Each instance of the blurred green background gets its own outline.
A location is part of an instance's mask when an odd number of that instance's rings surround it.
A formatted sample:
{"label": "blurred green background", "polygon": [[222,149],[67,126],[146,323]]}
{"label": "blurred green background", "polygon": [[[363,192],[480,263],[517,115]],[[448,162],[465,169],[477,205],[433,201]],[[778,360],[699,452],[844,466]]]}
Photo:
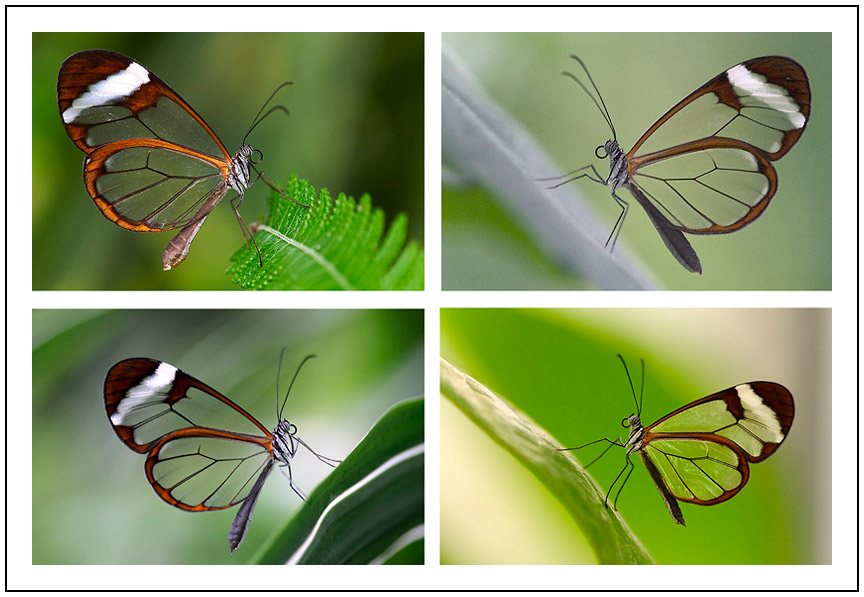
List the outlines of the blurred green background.
{"label": "blurred green background", "polygon": [[[161,272],[161,252],[174,233],[130,233],[104,219],[85,191],[82,182],[83,153],[71,143],[61,123],[56,100],[57,73],[64,59],[79,50],[105,48],[129,55],[165,81],[207,121],[233,155],[258,111],[280,82],[294,81],[275,98],[289,109],[291,115],[273,114],[250,134],[248,142],[265,154],[261,167],[273,180],[285,182],[292,172],[317,187],[358,197],[370,192],[374,205],[384,209],[388,224],[400,211],[409,213],[409,237],[423,242],[424,162],[423,33],[270,33],[234,34],[35,33],[33,37],[33,289],[221,289],[234,287],[225,273],[230,255],[244,242],[229,205],[218,205],[194,242],[187,262],[172,272]],[[260,181],[249,190],[240,211],[248,223],[266,215],[267,185]]]}
{"label": "blurred green background", "polygon": [[[559,74],[564,70],[576,73],[577,63],[568,56],[576,53],[586,62],[612,116],[622,148],[628,150],[653,123],[682,98],[724,70],[746,59],[775,54],[790,56],[800,62],[808,72],[812,94],[812,113],[806,131],[793,150],[776,164],[780,186],[767,211],[753,224],[730,235],[702,236],[687,235],[703,263],[703,276],[686,272],[668,252],[645,214],[634,200],[619,241],[639,255],[664,287],[675,289],[831,289],[832,154],[831,149],[832,104],[831,33],[782,33],[616,34],[566,33],[444,33],[441,47],[467,69],[487,95],[532,135],[559,166],[559,171],[536,176],[554,176],[592,162],[604,178],[608,173],[608,160],[599,161],[593,150],[612,136],[599,111],[574,81]],[[561,268],[540,251],[521,226],[485,190],[473,188],[455,189],[444,186],[442,193],[443,285],[445,289],[579,289],[591,285]],[[574,182],[611,231],[620,211],[606,187],[587,181]]]}
{"label": "blurred green background", "polygon": [[[342,460],[393,403],[423,394],[423,310],[286,310],[130,311],[34,310],[33,315],[33,360],[32,560],[34,564],[107,564],[122,563],[233,564],[246,562],[270,535],[280,529],[301,503],[281,474],[272,475],[263,490],[244,544],[231,556],[228,549],[228,532],[237,508],[211,513],[186,513],[163,502],[148,484],[143,470],[145,458],[122,445],[108,422],[102,397],[105,374],[114,363],[129,357],[151,357],[171,363],[223,393],[272,429],[276,423],[276,370],[280,348],[287,345],[280,384],[282,395],[301,360],[310,352],[318,355],[301,370],[285,408],[285,417],[298,426],[298,435],[320,454]],[[292,464],[294,480],[308,494],[332,469],[302,450]]]}
{"label": "blurred green background", "polygon": [[[582,309],[578,310],[442,309],[441,316],[441,356],[522,410],[565,447],[578,446],[599,438],[628,438],[620,420],[636,411],[628,382],[616,353],[624,355],[638,391],[641,357],[647,362],[642,420],[646,426],[679,407],[707,395],[747,381],[774,381],[787,386],[795,398],[796,414],[788,439],[770,459],[752,466],[749,483],[734,499],[712,506],[681,505],[687,528],[675,524],[639,459],[618,503],[620,513],[658,564],[830,564],[832,511],[831,420],[831,311],[799,309]],[[495,443],[447,399],[441,398],[441,562],[447,564],[568,564],[597,562],[574,519],[529,471]],[[624,450],[614,448],[588,470],[605,492],[624,465]],[[571,453],[583,466],[601,453],[602,444]]]}

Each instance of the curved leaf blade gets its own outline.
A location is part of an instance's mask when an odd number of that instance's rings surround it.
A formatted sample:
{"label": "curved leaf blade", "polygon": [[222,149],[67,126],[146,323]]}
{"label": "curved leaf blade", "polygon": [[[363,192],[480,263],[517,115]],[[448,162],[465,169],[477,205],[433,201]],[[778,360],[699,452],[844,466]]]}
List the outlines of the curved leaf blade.
{"label": "curved leaf blade", "polygon": [[605,506],[604,494],[597,484],[569,454],[559,451],[560,445],[531,419],[481,384],[441,358],[440,365],[442,393],[455,404],[484,431],[532,472],[562,504],[580,526],[591,543],[600,563],[609,564],[643,564],[654,563],[651,557],[617,512]]}
{"label": "curved leaf blade", "polygon": [[442,63],[442,152],[445,165],[445,173],[451,182],[480,185],[491,192],[500,203],[524,228],[542,250],[573,272],[585,277],[599,289],[650,289],[656,286],[651,276],[623,246],[616,247],[614,259],[605,245],[609,232],[608,225],[599,223],[590,206],[574,185],[548,193],[537,179],[561,173],[536,142],[513,118],[488,98],[453,55],[444,49]]}
{"label": "curved leaf blade", "polygon": [[311,494],[296,515],[253,557],[252,562],[262,564],[318,564],[423,563],[424,511],[424,471],[423,398],[415,398],[398,403],[389,409],[348,456]]}

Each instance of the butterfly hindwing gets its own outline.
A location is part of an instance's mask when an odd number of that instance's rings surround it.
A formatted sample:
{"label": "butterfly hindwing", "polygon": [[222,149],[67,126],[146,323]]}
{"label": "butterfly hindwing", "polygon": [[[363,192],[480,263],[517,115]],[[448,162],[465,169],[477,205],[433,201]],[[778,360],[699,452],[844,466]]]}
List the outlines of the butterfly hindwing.
{"label": "butterfly hindwing", "polygon": [[208,511],[228,508],[243,502],[250,492],[264,469],[272,467],[271,445],[269,439],[215,429],[191,427],[173,432],[163,437],[154,444],[145,463],[145,472],[150,483],[160,497],[173,506],[190,511]]}
{"label": "butterfly hindwing", "polygon": [[678,500],[705,505],[715,504],[733,497],[746,483],[749,478],[749,467],[746,456],[733,442],[707,434],[689,434],[688,436],[670,437],[661,436],[649,439],[642,451],[643,458],[650,458],[662,477],[670,493]]}
{"label": "butterfly hindwing", "polygon": [[692,234],[715,234],[732,232],[752,222],[764,211],[777,189],[777,171],[763,153],[753,151],[745,143],[732,139],[712,139],[692,142],[659,154],[660,158],[643,162],[636,158],[629,163],[633,171],[631,189],[634,183],[674,227]]}

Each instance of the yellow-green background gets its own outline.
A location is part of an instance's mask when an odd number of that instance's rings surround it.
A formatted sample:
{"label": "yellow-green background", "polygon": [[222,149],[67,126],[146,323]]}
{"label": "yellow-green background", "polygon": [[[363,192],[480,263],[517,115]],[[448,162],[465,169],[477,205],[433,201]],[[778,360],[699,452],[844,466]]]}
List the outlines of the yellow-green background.
{"label": "yellow-green background", "polygon": [[[578,446],[599,438],[628,438],[620,420],[636,411],[627,379],[616,353],[625,357],[638,392],[640,357],[647,361],[642,421],[647,426],[680,406],[712,393],[749,381],[774,381],[787,386],[795,398],[796,414],[788,439],[770,459],[752,466],[749,483],[732,500],[709,507],[681,504],[687,527],[676,526],[639,459],[618,503],[621,515],[658,564],[823,564],[831,562],[831,316],[829,310],[719,309],[580,309],[576,310],[442,309],[441,354],[448,361],[524,411],[564,447]],[[533,475],[480,430],[443,396],[441,414],[441,559],[446,564],[560,564],[593,563],[595,559],[576,522]],[[623,450],[614,448],[588,470],[606,492],[625,462]],[[602,444],[571,453],[584,465],[601,453]]]}
{"label": "yellow-green background", "polygon": [[[283,395],[301,359],[310,353],[318,354],[301,370],[284,410],[285,417],[298,426],[298,436],[323,455],[342,460],[393,403],[423,394],[423,313],[419,310],[390,310],[120,311],[34,310],[33,319],[32,563],[37,564],[136,564],[140,563],[217,564],[245,563],[292,515],[301,503],[281,473],[273,473],[264,488],[244,543],[229,555],[228,532],[237,508],[211,513],[186,513],[163,502],[146,482],[143,456],[127,448],[116,436],[106,416],[103,395],[104,378],[112,364],[129,357],[149,357],[169,362],[222,392],[271,429],[276,426],[276,373],[280,348],[287,345],[280,386]],[[308,494],[332,470],[301,448],[292,467],[295,482]]]}
{"label": "yellow-green background", "polygon": [[[608,175],[608,160],[596,160],[593,150],[612,136],[599,111],[574,81],[560,74],[564,69],[577,74],[578,64],[568,56],[578,54],[586,63],[613,119],[621,146],[627,151],[661,115],[692,91],[732,65],[763,55],[786,55],[800,62],[808,72],[812,94],[811,118],[800,141],[787,156],[775,163],[779,174],[779,189],[765,213],[747,228],[728,235],[687,236],[703,263],[702,277],[685,271],[666,249],[644,212],[624,193],[631,206],[620,240],[640,256],[664,287],[676,289],[831,289],[831,228],[832,206],[831,165],[832,88],[831,37],[830,33],[689,33],[611,34],[571,33],[444,33],[442,48],[465,66],[486,94],[531,134],[561,169],[556,175],[593,162],[602,176]],[[444,186],[442,199],[443,239],[443,286],[449,289],[550,289],[585,287],[586,282],[561,269],[540,252],[511,215],[501,210],[496,200],[478,189],[454,190]],[[620,212],[607,187],[584,180],[575,183],[610,231]],[[710,20],[709,9],[701,13]]]}
{"label": "yellow-green background", "polygon": [[[423,241],[423,33],[266,33],[233,34],[39,33],[33,35],[33,289],[220,289],[233,287],[226,272],[231,254],[244,243],[229,205],[217,206],[193,244],[187,263],[168,273],[161,272],[161,252],[174,233],[132,233],[110,223],[93,204],[82,184],[83,153],[71,143],[62,124],[56,101],[57,74],[63,61],[74,52],[89,49],[110,49],[132,57],[173,87],[210,125],[233,155],[260,108],[280,82],[294,82],[276,98],[292,115],[273,114],[251,133],[247,141],[265,155],[260,168],[276,181],[286,181],[293,172],[317,187],[358,197],[368,192],[390,221],[400,212],[408,212],[411,238]],[[261,220],[266,213],[267,184],[260,181],[247,192],[241,211],[246,222]]]}

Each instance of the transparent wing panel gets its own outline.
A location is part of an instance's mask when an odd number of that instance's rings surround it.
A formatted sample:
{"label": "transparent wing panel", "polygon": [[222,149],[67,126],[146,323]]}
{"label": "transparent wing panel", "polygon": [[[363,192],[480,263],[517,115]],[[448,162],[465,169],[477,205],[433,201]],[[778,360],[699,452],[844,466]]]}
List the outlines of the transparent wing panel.
{"label": "transparent wing panel", "polygon": [[214,192],[224,192],[223,178],[220,170],[211,164],[191,155],[163,148],[143,147],[133,147],[117,151],[105,159],[103,170],[92,174],[96,191],[114,210],[119,217],[133,225],[144,225],[155,230],[168,230],[185,226],[193,219],[199,207]]}
{"label": "transparent wing panel", "polygon": [[224,158],[222,151],[209,133],[202,127],[198,123],[191,114],[168,97],[164,96],[157,101],[155,106],[143,110],[138,114],[138,118],[144,126],[151,130],[156,137],[219,158]]}
{"label": "transparent wing panel", "polygon": [[718,398],[718,399],[694,405],[683,409],[649,428],[651,432],[662,433],[678,433],[695,432],[712,433],[736,423],[735,417],[729,412],[725,400]]}
{"label": "transparent wing panel", "polygon": [[147,450],[153,442],[174,431],[195,427],[200,428],[221,429],[266,439],[267,435],[250,416],[245,415],[237,405],[196,379],[168,364],[149,359],[129,359],[116,364],[109,372],[106,382],[105,396],[109,419],[123,441],[132,448],[141,451]]}
{"label": "transparent wing panel", "polygon": [[775,188],[760,168],[760,163],[753,154],[738,148],[712,148],[692,151],[657,161],[644,164],[635,170],[633,180],[658,209],[677,227],[688,232],[699,233],[718,227],[731,227],[743,220],[755,209],[764,209],[760,202],[769,200]]}
{"label": "transparent wing panel", "polygon": [[731,440],[743,450],[751,462],[756,462],[768,457],[782,443],[789,431],[794,417],[794,404],[792,396],[786,388],[773,382],[752,382],[722,391],[697,401],[674,412],[646,428],[646,433],[712,433]]}
{"label": "transparent wing panel", "polygon": [[83,108],[73,122],[77,125],[87,126],[85,140],[87,146],[93,148],[112,142],[137,138],[158,139],[198,151],[220,159],[225,157],[216,141],[195,119],[188,111],[167,96],[162,96],[157,100],[156,104],[142,109],[136,114],[129,108],[122,105],[99,105]]}
{"label": "transparent wing panel", "polygon": [[746,479],[748,465],[741,456],[728,446],[704,440],[690,439],[664,439],[651,440],[643,449],[655,464],[663,477],[671,493],[681,501],[704,502],[727,499],[742,486]]}
{"label": "transparent wing panel", "polygon": [[270,452],[259,444],[222,438],[221,437],[180,437],[169,440],[161,446],[157,453],[148,458],[148,466],[152,464],[150,481],[166,492],[173,500],[191,509],[222,509],[241,503],[252,488],[257,478],[271,457]]}
{"label": "transparent wing panel", "polygon": [[639,156],[684,144],[691,141],[713,137],[735,139],[749,144],[770,155],[772,159],[779,159],[793,146],[806,126],[810,110],[810,91],[806,71],[794,61],[780,57],[765,57],[746,61],[725,71],[688,96],[661,118],[662,124],[634,145],[633,155]]}

